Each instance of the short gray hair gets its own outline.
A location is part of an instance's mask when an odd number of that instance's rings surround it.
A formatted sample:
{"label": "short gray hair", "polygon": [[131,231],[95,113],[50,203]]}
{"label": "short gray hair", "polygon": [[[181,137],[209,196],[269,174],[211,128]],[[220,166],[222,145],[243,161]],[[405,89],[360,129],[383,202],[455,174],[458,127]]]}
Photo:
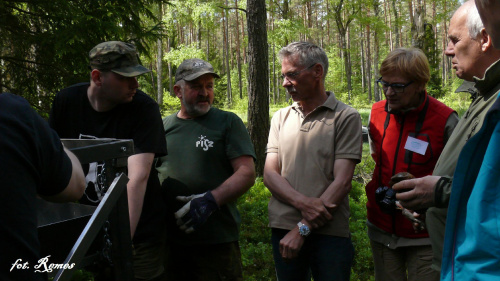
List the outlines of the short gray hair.
{"label": "short gray hair", "polygon": [[182,79],[183,80],[180,80],[176,82],[175,82],[174,86],[176,85],[182,88],[185,86],[186,82],[186,81]]}
{"label": "short gray hair", "polygon": [[306,67],[315,63],[318,63],[322,65],[324,71],[323,76],[323,80],[325,79],[328,69],[329,64],[328,62],[328,58],[324,50],[320,47],[314,44],[307,42],[293,42],[286,46],[281,49],[279,53],[279,57],[282,62],[284,58],[293,56],[297,56],[299,65]]}
{"label": "short gray hair", "polygon": [[475,39],[480,35],[481,31],[484,27],[476,6],[476,5],[473,0],[472,3],[463,4],[467,5],[466,10],[467,15],[466,26],[468,30],[470,38]]}

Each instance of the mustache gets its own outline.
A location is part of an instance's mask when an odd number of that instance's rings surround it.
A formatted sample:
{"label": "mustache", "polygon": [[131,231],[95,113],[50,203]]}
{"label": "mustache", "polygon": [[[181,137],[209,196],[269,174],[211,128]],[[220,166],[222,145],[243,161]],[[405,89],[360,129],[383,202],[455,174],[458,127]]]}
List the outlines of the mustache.
{"label": "mustache", "polygon": [[288,93],[295,92],[296,92],[296,88],[293,86],[289,86],[291,87],[287,87],[286,89]]}
{"label": "mustache", "polygon": [[207,97],[197,97],[196,102],[210,102],[210,99]]}

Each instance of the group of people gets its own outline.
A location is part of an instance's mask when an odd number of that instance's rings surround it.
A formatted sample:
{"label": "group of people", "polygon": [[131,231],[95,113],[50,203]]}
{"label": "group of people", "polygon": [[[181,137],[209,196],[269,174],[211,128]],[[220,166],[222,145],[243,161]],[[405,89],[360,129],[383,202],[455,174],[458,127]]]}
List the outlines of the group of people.
{"label": "group of people", "polygon": [[[36,233],[36,196],[53,201],[79,201],[88,204],[98,204],[107,188],[99,179],[105,171],[104,163],[93,163],[82,167],[75,156],[61,145],[59,138],[112,138],[133,140],[135,153],[128,158],[128,181],[127,188],[135,280],[243,280],[239,236],[240,215],[235,202],[254,184],[256,156],[248,133],[241,119],[232,113],[213,108],[215,78],[220,78],[210,63],[200,59],[187,59],[176,69],[174,93],[180,100],[182,109],[162,120],[157,103],[138,88],[137,76],[151,71],[139,64],[135,45],[118,41],[97,44],[89,53],[91,71],[90,82],[73,85],[56,94],[48,124],[36,114],[22,98],[6,93],[0,94],[0,150],[4,152],[0,166],[2,184],[0,242],[2,246],[0,280],[44,280],[45,276],[19,266],[18,258],[32,266],[39,257]],[[450,57],[457,76],[473,84],[471,106],[460,119],[455,111],[434,98],[425,90],[430,78],[429,64],[423,52],[413,48],[399,48],[389,53],[381,65],[379,83],[386,99],[373,105],[369,119],[370,150],[376,164],[371,182],[367,184],[367,223],[377,280],[487,280],[500,274],[498,213],[499,161],[500,101],[497,97],[500,87],[500,49],[500,21],[495,13],[500,12],[500,2],[495,0],[473,0],[465,3],[453,15],[449,28],[449,43],[444,53]],[[324,87],[329,61],[323,49],[311,43],[294,41],[279,52],[283,85],[295,103],[276,112],[271,121],[264,168],[264,183],[271,193],[268,209],[275,269],[278,280],[348,280],[355,255],[349,228],[349,194],[355,167],[362,157],[361,117],[356,110],[340,101]]]}
{"label": "group of people", "polygon": [[[500,125],[500,31],[500,0],[472,0],[463,4],[452,17],[449,28],[449,43],[444,53],[450,57],[457,76],[465,81],[459,92],[465,89],[471,93],[472,103],[460,120],[456,112],[427,93],[426,86],[430,79],[429,63],[423,51],[413,48],[399,48],[390,52],[380,66],[380,77],[377,81],[387,99],[373,104],[368,125],[370,149],[375,165],[372,180],[366,185],[368,235],[374,260],[375,280],[494,280],[500,276],[499,179]],[[349,209],[347,198],[354,169],[361,156],[361,135],[359,115],[355,110],[335,99],[334,94],[325,90],[324,79],[329,66],[323,49],[309,43],[299,42],[288,45],[280,51],[283,84],[294,101],[292,105],[275,113],[271,123],[263,181],[272,194],[269,204],[269,220],[277,280],[310,280],[311,275],[316,280],[349,280],[353,254],[348,225]]]}
{"label": "group of people", "polygon": [[[387,99],[374,104],[370,116],[369,127],[370,149],[376,164],[371,183],[366,186],[368,215],[367,223],[375,267],[375,280],[494,280],[500,276],[500,263],[498,215],[498,194],[500,165],[498,161],[499,144],[498,140],[499,74],[499,64],[500,56],[498,30],[500,23],[494,14],[500,12],[500,2],[493,0],[473,0],[465,3],[456,11],[451,19],[448,32],[449,42],[444,54],[450,57],[457,76],[465,81],[458,91],[467,91],[471,93],[472,102],[460,120],[453,110],[428,95],[424,87],[429,80],[429,68],[427,60],[419,49],[397,49],[390,53],[382,63],[380,70],[382,76],[378,81]],[[407,179],[402,181],[396,180],[400,172],[406,172]]]}

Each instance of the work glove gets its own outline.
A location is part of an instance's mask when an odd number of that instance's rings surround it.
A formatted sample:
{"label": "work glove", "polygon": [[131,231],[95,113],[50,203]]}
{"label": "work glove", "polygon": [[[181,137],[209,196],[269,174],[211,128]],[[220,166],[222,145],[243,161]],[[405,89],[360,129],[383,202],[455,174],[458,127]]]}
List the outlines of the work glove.
{"label": "work glove", "polygon": [[209,217],[214,211],[218,209],[217,204],[211,192],[209,191],[203,194],[199,194],[188,196],[177,196],[176,200],[187,203],[175,213],[176,222],[181,230],[188,234],[193,232],[203,225]]}

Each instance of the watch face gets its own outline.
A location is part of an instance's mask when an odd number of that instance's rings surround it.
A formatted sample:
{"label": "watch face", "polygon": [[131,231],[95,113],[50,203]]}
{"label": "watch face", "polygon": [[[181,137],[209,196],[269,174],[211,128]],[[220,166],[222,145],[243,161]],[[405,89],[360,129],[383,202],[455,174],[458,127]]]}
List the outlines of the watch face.
{"label": "watch face", "polygon": [[309,235],[310,231],[308,227],[309,226],[303,225],[301,225],[299,229],[299,233],[303,236],[305,236]]}

